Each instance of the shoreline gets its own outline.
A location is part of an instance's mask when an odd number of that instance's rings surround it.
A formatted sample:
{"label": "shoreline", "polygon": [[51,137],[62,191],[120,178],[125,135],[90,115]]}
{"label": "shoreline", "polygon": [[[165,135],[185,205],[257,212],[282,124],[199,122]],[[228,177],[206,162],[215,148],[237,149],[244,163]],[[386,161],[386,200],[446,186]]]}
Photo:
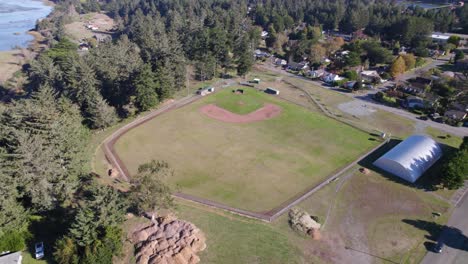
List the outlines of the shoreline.
{"label": "shoreline", "polygon": [[[19,71],[28,60],[36,56],[46,48],[46,45],[41,43],[44,39],[41,33],[34,28],[30,29],[30,30],[23,32],[33,37],[26,45],[19,48],[12,48],[8,50],[0,50],[0,85],[4,84],[14,76],[15,72]],[[41,19],[48,18],[52,14],[55,3],[49,0],[35,0],[43,3],[43,4],[52,8],[50,12],[47,16]]]}

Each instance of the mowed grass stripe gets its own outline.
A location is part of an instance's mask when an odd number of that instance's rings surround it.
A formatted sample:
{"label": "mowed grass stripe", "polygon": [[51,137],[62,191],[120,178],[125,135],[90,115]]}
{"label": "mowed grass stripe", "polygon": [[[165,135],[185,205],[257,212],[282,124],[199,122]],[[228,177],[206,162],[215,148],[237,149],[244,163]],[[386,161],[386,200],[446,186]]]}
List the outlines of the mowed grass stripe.
{"label": "mowed grass stripe", "polygon": [[[143,125],[128,132],[116,144],[115,148],[131,173],[135,173],[139,165],[152,159],[168,161],[175,170],[175,176],[168,181],[182,192],[243,209],[261,212],[271,210],[297,194],[327,178],[331,173],[353,161],[361,154],[376,145],[376,141],[370,141],[368,134],[332,119],[249,88],[243,88],[246,94],[240,95],[232,94],[231,89],[221,91],[185,107],[164,114]],[[253,97],[262,104],[273,103],[281,106],[282,112],[277,118],[246,124],[231,124],[211,119],[199,112],[199,108],[207,104],[228,101],[225,97]]]}

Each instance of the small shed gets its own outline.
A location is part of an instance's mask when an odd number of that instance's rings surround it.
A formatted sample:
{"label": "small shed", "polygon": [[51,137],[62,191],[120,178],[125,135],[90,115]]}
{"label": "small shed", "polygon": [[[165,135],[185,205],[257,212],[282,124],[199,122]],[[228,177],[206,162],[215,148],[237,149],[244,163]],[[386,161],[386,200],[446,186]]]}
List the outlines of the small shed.
{"label": "small shed", "polygon": [[280,91],[270,87],[269,87],[265,89],[265,93],[269,94],[278,95],[279,95]]}

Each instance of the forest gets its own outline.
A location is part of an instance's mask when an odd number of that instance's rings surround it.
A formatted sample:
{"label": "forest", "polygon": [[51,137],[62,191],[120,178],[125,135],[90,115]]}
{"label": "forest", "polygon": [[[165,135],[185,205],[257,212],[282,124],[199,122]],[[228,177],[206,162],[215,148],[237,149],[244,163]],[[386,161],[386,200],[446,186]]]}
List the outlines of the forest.
{"label": "forest", "polygon": [[[319,54],[328,52],[317,43],[322,31],[339,31],[347,34],[361,30],[378,40],[424,49],[428,44],[427,35],[433,31],[456,31],[468,33],[468,6],[456,9],[425,10],[421,8],[405,8],[393,1],[377,0],[113,0],[100,1],[57,0],[53,14],[37,24],[37,30],[44,35],[48,48],[22,68],[27,80],[24,89],[26,93],[9,99],[0,106],[0,196],[0,251],[24,249],[35,234],[34,223],[50,223],[60,227],[54,237],[54,259],[59,263],[111,263],[113,256],[118,254],[122,245],[122,223],[125,212],[135,207],[131,196],[95,182],[90,168],[88,144],[93,134],[141,112],[150,110],[185,87],[190,74],[200,81],[233,75],[245,76],[254,64],[253,51],[259,46],[262,31],[266,30],[270,36],[265,40],[267,47],[285,57],[308,56],[311,61]],[[71,10],[82,14],[99,11],[106,12],[116,21],[116,26],[112,41],[101,43],[85,54],[77,54],[78,45],[66,37],[65,29]],[[388,62],[388,54],[371,42],[356,49],[379,55],[370,63]],[[295,45],[286,45],[287,39],[298,40]],[[339,47],[344,43],[329,43]],[[296,29],[305,23],[305,28]]]}

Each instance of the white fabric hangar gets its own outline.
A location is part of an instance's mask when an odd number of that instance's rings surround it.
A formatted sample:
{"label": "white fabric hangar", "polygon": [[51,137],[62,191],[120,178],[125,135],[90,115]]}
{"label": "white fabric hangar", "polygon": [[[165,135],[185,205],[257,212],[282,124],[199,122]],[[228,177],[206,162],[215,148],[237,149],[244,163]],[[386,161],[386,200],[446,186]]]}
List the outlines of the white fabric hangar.
{"label": "white fabric hangar", "polygon": [[377,167],[413,183],[442,156],[442,151],[440,145],[435,141],[429,137],[421,135],[412,135],[389,151],[373,163]]}

